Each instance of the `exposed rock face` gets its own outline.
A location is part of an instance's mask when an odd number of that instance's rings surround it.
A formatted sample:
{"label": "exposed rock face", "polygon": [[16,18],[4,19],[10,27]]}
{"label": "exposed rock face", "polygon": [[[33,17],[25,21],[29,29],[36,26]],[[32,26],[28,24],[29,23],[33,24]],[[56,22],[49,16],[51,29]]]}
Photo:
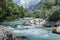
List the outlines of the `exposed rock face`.
{"label": "exposed rock face", "polygon": [[24,36],[15,36],[12,30],[7,27],[1,26],[0,24],[0,40],[17,40],[17,39],[22,40],[26,40],[28,39]]}
{"label": "exposed rock face", "polygon": [[13,33],[9,28],[5,27],[0,25],[0,31],[1,35],[0,36],[0,40],[14,40]]}

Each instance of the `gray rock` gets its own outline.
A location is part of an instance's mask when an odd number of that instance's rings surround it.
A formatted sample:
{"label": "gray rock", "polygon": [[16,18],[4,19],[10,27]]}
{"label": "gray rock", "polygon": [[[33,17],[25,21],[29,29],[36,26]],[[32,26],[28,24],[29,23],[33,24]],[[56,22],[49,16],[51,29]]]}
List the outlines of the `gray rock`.
{"label": "gray rock", "polygon": [[28,22],[24,23],[24,26],[31,26],[31,24],[28,20]]}
{"label": "gray rock", "polygon": [[47,21],[41,18],[37,18],[39,19],[33,19],[24,23],[24,26],[28,26],[35,25],[43,26],[45,23]]}
{"label": "gray rock", "polygon": [[60,25],[60,20],[59,20],[55,22],[54,26],[56,26],[56,27]]}
{"label": "gray rock", "polygon": [[60,33],[60,27],[59,25],[56,29],[57,32]]}
{"label": "gray rock", "polygon": [[0,25],[0,40],[13,40],[14,39],[13,34],[13,32],[8,28],[4,26]]}
{"label": "gray rock", "polygon": [[60,26],[57,27],[52,30],[52,33],[60,34]]}

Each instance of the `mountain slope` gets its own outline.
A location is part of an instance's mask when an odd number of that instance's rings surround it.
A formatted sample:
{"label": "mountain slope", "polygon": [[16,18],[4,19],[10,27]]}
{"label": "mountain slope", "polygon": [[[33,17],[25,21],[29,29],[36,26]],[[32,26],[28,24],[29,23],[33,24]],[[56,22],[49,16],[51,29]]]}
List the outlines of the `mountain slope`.
{"label": "mountain slope", "polygon": [[41,0],[15,0],[17,1],[12,1],[18,4],[20,6],[22,6],[27,9],[32,10],[36,8],[38,8],[38,5],[40,8],[40,4]]}

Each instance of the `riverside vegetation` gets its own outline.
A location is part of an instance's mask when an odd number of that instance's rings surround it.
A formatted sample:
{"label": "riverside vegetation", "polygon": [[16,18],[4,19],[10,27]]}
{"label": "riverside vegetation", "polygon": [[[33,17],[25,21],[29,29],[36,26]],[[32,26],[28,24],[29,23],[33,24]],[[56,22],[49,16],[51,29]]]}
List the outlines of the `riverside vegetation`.
{"label": "riverside vegetation", "polygon": [[0,24],[2,22],[6,22],[15,20],[20,18],[27,17],[38,18],[42,18],[46,20],[52,21],[56,21],[55,22],[59,20],[60,20],[60,0],[41,0],[41,1],[38,6],[40,6],[36,9],[31,10],[27,10],[21,6],[18,5],[11,0],[0,0]]}
{"label": "riverside vegetation", "polygon": [[[60,22],[60,0],[41,0],[41,2],[38,8],[39,9],[28,10],[24,8],[23,7],[18,5],[11,0],[0,0],[0,6],[1,4],[0,9],[0,24],[2,22],[6,22],[15,20],[21,18],[27,17],[38,18],[42,18],[49,21],[55,21],[55,22],[59,20]],[[53,32],[56,31],[55,28]],[[60,24],[60,23],[59,22],[59,24]],[[53,30],[53,29],[52,28],[52,30]]]}
{"label": "riverside vegetation", "polygon": [[21,18],[26,17],[40,18],[43,18],[47,20],[54,20],[52,21],[60,20],[60,0],[41,0],[41,2],[39,6],[41,6],[37,8],[39,9],[29,10],[24,9],[22,6],[19,6],[13,2],[11,1],[13,0],[0,0],[0,6],[1,4],[0,9],[0,22],[6,21],[10,21]]}

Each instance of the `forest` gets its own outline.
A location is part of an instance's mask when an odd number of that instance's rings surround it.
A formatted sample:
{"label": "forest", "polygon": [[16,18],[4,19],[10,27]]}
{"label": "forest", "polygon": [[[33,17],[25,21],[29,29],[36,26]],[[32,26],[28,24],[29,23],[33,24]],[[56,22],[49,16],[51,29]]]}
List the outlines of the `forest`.
{"label": "forest", "polygon": [[14,20],[25,17],[39,18],[44,18],[44,19],[53,21],[60,20],[60,0],[41,0],[41,2],[39,6],[41,6],[37,9],[31,10],[27,10],[21,6],[18,5],[11,0],[0,0],[0,22],[10,21]]}

